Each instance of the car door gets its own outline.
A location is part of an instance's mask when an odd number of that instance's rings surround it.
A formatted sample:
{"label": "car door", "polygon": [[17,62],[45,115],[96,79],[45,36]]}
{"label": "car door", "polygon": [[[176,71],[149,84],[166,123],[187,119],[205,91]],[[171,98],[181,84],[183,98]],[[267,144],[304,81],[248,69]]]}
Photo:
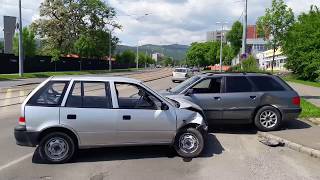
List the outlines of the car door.
{"label": "car door", "polygon": [[86,81],[74,81],[74,82],[70,91],[64,107],[61,107],[60,112],[60,121],[61,125],[69,127],[76,131],[80,139],[80,145],[83,146],[108,145],[116,144],[116,118],[117,114],[116,110],[112,106],[112,100],[110,92],[110,86],[108,82],[96,81],[98,82]]}
{"label": "car door", "polygon": [[206,117],[209,121],[209,122],[213,122],[221,120],[222,116],[221,99],[222,77],[211,77],[202,80],[190,88],[193,92],[189,94],[187,92],[184,98],[193,102],[197,104],[204,110]]}
{"label": "car door", "polygon": [[171,107],[167,110],[161,110],[161,102],[158,98],[141,86],[136,84],[127,83],[119,82],[115,82],[115,86],[114,84],[117,100],[118,109],[117,124],[117,138],[121,144],[146,144],[171,143],[171,142],[176,130],[176,119],[174,110]]}
{"label": "car door", "polygon": [[226,123],[229,120],[234,120],[237,122],[241,123],[241,121],[245,122],[245,123],[249,122],[254,111],[258,105],[262,94],[263,93],[255,92],[254,91],[252,83],[248,80],[246,76],[237,75],[225,76],[225,92],[221,96],[221,107],[223,108],[223,112],[222,117]]}

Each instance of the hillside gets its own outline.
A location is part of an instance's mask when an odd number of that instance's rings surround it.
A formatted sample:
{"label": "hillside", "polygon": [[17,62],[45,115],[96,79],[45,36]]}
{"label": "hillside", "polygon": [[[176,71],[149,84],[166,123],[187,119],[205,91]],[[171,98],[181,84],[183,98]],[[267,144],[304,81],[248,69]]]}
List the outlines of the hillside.
{"label": "hillside", "polygon": [[[145,45],[139,46],[139,51],[142,52],[147,52],[148,54],[157,53],[155,52],[162,53],[166,56],[172,57],[177,60],[184,60],[186,56],[186,52],[189,47],[190,46],[184,45],[175,44],[169,45],[156,45],[149,44]],[[116,52],[116,53],[120,52],[120,53],[128,49],[136,52],[136,47],[123,45],[118,45]]]}

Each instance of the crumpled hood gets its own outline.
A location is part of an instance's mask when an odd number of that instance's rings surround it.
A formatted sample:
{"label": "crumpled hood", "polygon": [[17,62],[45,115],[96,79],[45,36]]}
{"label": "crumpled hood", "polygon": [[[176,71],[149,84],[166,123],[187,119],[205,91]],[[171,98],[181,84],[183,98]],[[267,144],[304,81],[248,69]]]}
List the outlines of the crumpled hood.
{"label": "crumpled hood", "polygon": [[170,99],[172,99],[179,102],[180,106],[179,108],[182,109],[186,109],[191,107],[201,111],[203,111],[201,107],[198,105],[192,102],[187,100],[175,95],[167,95],[166,97]]}

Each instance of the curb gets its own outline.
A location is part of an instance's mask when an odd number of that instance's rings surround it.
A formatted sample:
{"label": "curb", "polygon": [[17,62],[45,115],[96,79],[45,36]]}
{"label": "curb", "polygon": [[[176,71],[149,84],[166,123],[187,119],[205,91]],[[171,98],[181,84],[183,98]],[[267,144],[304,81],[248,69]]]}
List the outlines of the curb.
{"label": "curb", "polygon": [[301,120],[308,121],[319,126],[320,126],[320,118],[300,118]]}
{"label": "curb", "polygon": [[265,132],[258,132],[258,136],[261,137],[278,141],[282,143],[287,147],[291,149],[302,153],[307,154],[312,157],[319,158],[320,158],[320,150],[313,149],[300,144],[295,143],[279,137]]}

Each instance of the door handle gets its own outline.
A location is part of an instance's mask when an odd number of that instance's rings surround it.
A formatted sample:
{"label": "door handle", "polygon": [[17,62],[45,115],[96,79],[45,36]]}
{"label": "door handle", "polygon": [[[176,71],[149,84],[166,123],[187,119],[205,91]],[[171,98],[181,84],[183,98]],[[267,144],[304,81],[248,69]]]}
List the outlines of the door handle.
{"label": "door handle", "polygon": [[214,97],[215,100],[221,100],[221,97]]}
{"label": "door handle", "polygon": [[74,114],[68,114],[67,117],[67,119],[76,119],[76,115]]}
{"label": "door handle", "polygon": [[256,96],[250,96],[250,98],[254,100],[255,98],[256,100]]}
{"label": "door handle", "polygon": [[129,115],[124,115],[123,118],[123,120],[131,120],[131,116]]}

